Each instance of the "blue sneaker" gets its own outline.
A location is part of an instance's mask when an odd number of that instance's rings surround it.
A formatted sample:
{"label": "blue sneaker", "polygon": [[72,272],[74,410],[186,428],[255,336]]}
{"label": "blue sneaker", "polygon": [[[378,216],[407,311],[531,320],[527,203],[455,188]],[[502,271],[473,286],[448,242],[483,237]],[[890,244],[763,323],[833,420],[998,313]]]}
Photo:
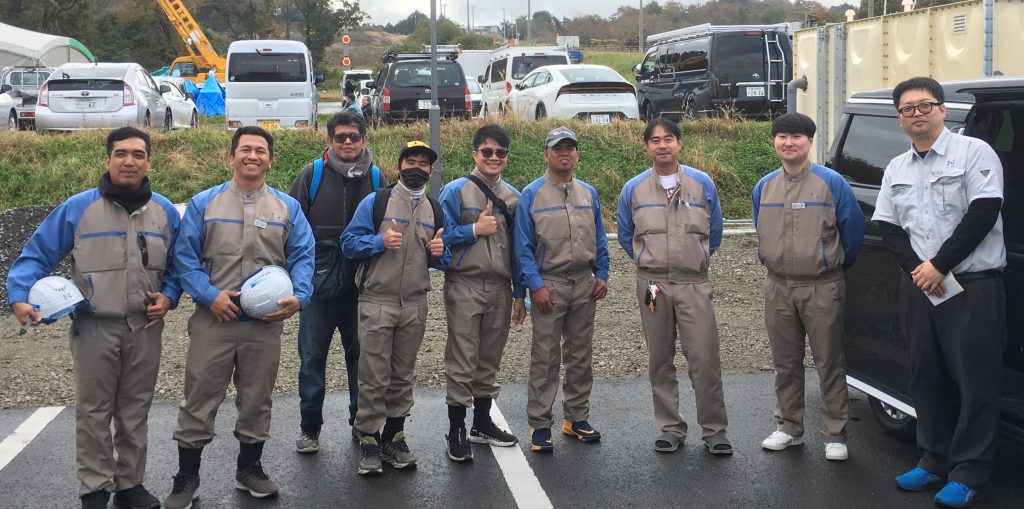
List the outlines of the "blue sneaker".
{"label": "blue sneaker", "polygon": [[975,500],[979,497],[979,492],[963,484],[956,482],[949,482],[934,496],[934,502],[941,506],[957,508],[965,508],[971,506]]}
{"label": "blue sneaker", "polygon": [[895,478],[895,482],[899,488],[908,491],[923,491],[936,488],[945,482],[944,478],[929,472],[919,467],[917,467]]}
{"label": "blue sneaker", "polygon": [[576,438],[584,442],[597,442],[601,437],[600,433],[591,426],[586,420],[575,422],[571,422],[565,419],[562,429],[563,434]]}
{"label": "blue sneaker", "polygon": [[531,444],[530,449],[534,452],[553,452],[553,447],[551,429],[549,428],[531,428]]}

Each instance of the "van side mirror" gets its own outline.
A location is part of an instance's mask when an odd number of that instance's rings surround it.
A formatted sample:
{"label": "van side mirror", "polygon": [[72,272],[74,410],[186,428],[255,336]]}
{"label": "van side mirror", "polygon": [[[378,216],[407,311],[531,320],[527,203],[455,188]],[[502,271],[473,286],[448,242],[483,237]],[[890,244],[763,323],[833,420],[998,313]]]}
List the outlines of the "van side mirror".
{"label": "van side mirror", "polygon": [[480,75],[476,78],[479,83],[483,83],[487,81],[484,75]]}
{"label": "van side mirror", "polygon": [[0,88],[0,93],[4,93],[13,90],[12,86],[8,84],[3,84]]}
{"label": "van side mirror", "polygon": [[314,75],[314,85],[319,85],[326,81],[326,76],[324,72],[322,71],[317,71]]}
{"label": "van side mirror", "polygon": [[194,99],[195,97],[195,95],[191,92],[186,92],[185,95],[186,99]]}
{"label": "van side mirror", "polygon": [[639,64],[635,64],[632,68],[632,71],[635,76],[640,76],[641,74],[641,64],[637,63]]}

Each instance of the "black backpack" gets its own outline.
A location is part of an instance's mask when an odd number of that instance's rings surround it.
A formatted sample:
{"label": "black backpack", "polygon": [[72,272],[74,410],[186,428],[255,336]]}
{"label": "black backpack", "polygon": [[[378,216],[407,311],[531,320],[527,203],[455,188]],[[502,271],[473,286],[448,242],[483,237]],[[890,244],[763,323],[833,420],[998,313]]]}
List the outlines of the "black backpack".
{"label": "black backpack", "polygon": [[[376,225],[378,231],[383,223],[388,203],[395,184],[375,190],[373,209],[372,212],[372,224]],[[426,194],[424,194],[430,204],[434,219],[434,234],[444,226],[445,220],[445,215],[438,201]],[[359,260],[355,273],[358,274],[362,271],[359,283],[357,286],[360,293],[363,289],[367,278],[367,271],[365,266],[371,258]]]}

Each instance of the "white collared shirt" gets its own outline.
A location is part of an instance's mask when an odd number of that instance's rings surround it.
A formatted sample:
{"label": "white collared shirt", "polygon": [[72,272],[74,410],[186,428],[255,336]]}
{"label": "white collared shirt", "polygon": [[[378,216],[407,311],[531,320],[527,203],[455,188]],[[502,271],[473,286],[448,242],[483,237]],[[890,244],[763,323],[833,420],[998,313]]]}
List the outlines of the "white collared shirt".
{"label": "white collared shirt", "polygon": [[[913,249],[921,260],[931,260],[961,221],[971,201],[982,198],[1003,198],[1003,173],[1000,160],[992,148],[982,140],[953,133],[945,128],[925,156],[921,158],[912,145],[910,150],[892,159],[885,171],[872,220],[883,221],[899,226],[908,232]],[[952,270],[953,274],[1004,268],[1006,263],[1001,214],[992,229],[972,253]]]}

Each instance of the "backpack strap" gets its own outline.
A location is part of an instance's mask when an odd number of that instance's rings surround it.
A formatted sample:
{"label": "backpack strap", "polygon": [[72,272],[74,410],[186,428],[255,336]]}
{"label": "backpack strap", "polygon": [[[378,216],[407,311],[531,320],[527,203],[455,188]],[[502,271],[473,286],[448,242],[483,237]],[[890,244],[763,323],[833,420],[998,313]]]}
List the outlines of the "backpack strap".
{"label": "backpack strap", "polygon": [[372,215],[373,225],[379,229],[383,222],[392,190],[394,185],[378,189],[375,191],[375,195]]}
{"label": "backpack strap", "polygon": [[372,190],[376,191],[381,188],[381,176],[379,167],[374,164],[371,168],[371,180]]}
{"label": "backpack strap", "polygon": [[317,158],[313,163],[313,170],[308,192],[308,204],[311,205],[314,201],[323,177],[324,169],[324,162],[322,158]]}
{"label": "backpack strap", "polygon": [[425,194],[431,206],[434,219],[434,234],[436,235],[439,229],[443,228],[445,221],[445,215],[439,202],[431,196]]}
{"label": "backpack strap", "polygon": [[474,183],[505,219],[507,235],[511,241],[514,231],[514,224],[513,217],[506,202],[498,197],[482,180],[475,175],[471,174],[466,178]]}

